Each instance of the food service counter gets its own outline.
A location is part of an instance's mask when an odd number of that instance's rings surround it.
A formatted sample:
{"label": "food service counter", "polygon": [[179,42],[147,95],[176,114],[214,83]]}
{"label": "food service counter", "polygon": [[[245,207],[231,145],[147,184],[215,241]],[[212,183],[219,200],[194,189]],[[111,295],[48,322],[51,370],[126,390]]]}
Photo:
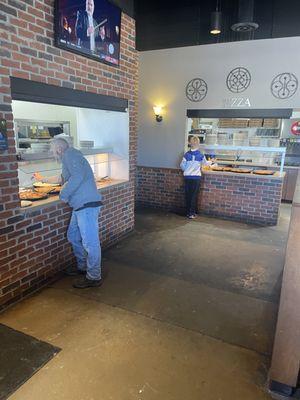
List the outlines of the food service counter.
{"label": "food service counter", "polygon": [[198,201],[198,208],[202,214],[249,223],[263,225],[276,225],[278,221],[284,177],[286,173],[281,173],[277,171],[272,175],[258,175],[251,173],[241,173],[222,171],[214,171],[210,169],[203,170],[200,194]]}
{"label": "food service counter", "polygon": [[[34,175],[37,171],[41,175],[40,179],[46,178],[51,178],[50,182],[55,182],[55,176],[58,182],[61,174],[62,165],[51,158],[51,154],[46,154],[47,158],[43,159],[23,160],[18,162],[18,175],[20,187],[19,190],[19,195],[21,202],[21,208],[30,209],[52,204],[59,201],[59,193],[62,187],[57,183],[34,182]],[[129,181],[129,163],[127,158],[122,155],[115,154],[107,148],[94,148],[86,150],[81,148],[82,152],[89,163],[93,172],[95,181],[99,190]]]}
{"label": "food service counter", "polygon": [[[283,184],[282,196],[282,200],[292,202],[295,191],[297,178],[300,167],[298,166],[292,166],[286,165],[282,168],[285,173]],[[228,164],[236,166],[247,167],[245,168],[252,167],[257,167],[270,169],[274,170],[279,171],[280,167],[277,165],[269,165],[261,163],[234,161],[230,162],[226,161],[218,160],[218,165],[228,165]]]}
{"label": "food service counter", "polygon": [[[21,209],[25,211],[30,211],[57,204],[60,200],[58,194],[53,195],[49,194],[46,198],[39,200],[26,202],[21,200]],[[127,182],[127,180],[121,179],[111,179],[104,181],[100,182],[96,182],[97,187],[100,192],[101,190],[102,189],[106,189],[106,188],[114,186]]]}

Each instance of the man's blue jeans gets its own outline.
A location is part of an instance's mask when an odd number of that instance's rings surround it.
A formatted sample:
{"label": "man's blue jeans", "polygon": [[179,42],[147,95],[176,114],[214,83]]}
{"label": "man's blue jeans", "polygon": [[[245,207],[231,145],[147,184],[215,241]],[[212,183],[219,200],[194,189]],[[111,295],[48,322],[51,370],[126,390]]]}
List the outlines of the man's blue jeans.
{"label": "man's blue jeans", "polygon": [[87,278],[93,280],[97,280],[101,279],[101,249],[99,237],[99,229],[98,218],[101,207],[91,207],[76,211],[73,210],[67,234],[68,241],[72,244],[73,251],[77,261],[77,266],[79,270],[87,270]]}

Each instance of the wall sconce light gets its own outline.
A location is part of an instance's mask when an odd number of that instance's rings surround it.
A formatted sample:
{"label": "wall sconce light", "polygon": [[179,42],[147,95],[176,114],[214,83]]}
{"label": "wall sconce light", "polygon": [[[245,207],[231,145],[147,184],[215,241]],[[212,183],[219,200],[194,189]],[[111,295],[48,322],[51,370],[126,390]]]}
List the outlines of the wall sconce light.
{"label": "wall sconce light", "polygon": [[154,106],[153,108],[155,116],[156,116],[156,120],[157,122],[161,122],[163,118],[161,114],[162,112],[162,106]]}

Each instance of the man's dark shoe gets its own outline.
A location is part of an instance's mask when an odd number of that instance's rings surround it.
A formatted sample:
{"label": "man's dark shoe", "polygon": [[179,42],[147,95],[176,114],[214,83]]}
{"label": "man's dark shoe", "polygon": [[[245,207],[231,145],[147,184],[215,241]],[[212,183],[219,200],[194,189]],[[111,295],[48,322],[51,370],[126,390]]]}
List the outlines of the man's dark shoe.
{"label": "man's dark shoe", "polygon": [[88,279],[87,277],[83,277],[83,278],[75,282],[73,285],[74,288],[83,289],[93,287],[99,287],[102,285],[103,281],[103,279],[95,280]]}
{"label": "man's dark shoe", "polygon": [[71,267],[66,268],[63,272],[65,275],[70,276],[85,275],[86,274],[86,270],[81,270],[74,266],[69,266]]}

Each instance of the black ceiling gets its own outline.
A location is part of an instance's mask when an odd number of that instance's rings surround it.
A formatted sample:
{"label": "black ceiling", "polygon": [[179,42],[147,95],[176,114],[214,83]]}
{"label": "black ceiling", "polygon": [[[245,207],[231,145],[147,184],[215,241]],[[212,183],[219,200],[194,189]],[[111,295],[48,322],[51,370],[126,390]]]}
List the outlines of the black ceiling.
{"label": "black ceiling", "polygon": [[132,17],[135,17],[134,4],[134,0],[108,0],[112,3],[116,5],[121,8],[122,11]]}
{"label": "black ceiling", "polygon": [[237,21],[238,9],[238,0],[221,0],[221,7],[223,22],[222,33],[216,37],[210,34],[210,16],[216,5],[216,0],[183,0],[179,1],[163,0],[134,0],[134,11],[137,27],[137,49],[141,51],[186,46],[243,40],[274,38],[300,35],[300,0],[254,0],[254,21],[259,24],[259,28],[253,33],[235,33],[229,27]]}

